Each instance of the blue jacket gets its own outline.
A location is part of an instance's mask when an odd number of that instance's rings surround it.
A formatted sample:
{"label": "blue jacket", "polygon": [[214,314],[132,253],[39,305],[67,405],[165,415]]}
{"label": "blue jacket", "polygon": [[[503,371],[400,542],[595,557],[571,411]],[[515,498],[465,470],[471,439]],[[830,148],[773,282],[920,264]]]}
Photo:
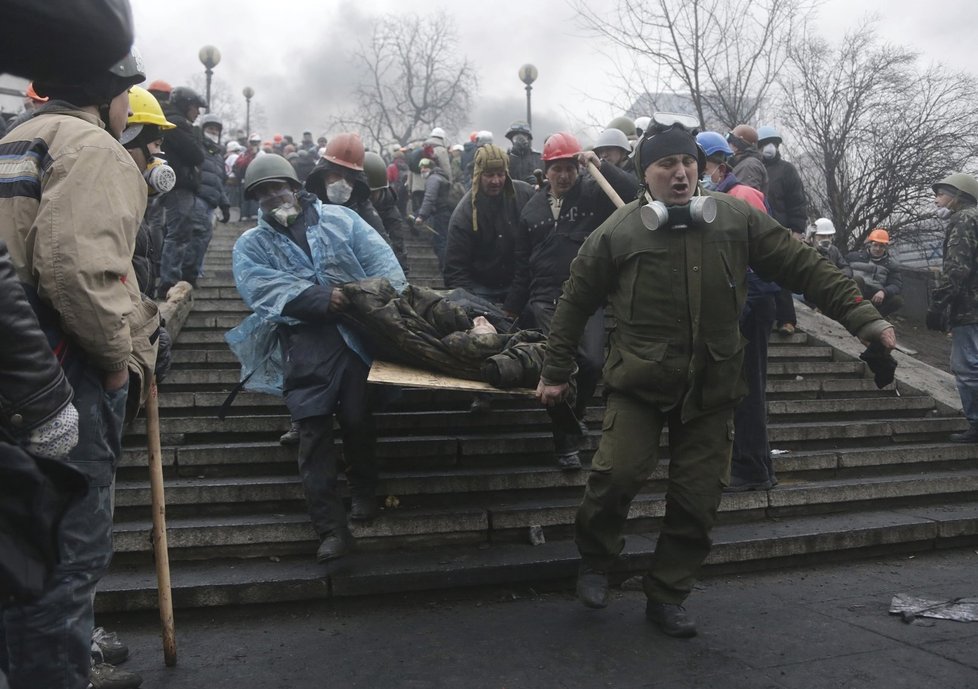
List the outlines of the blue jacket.
{"label": "blue jacket", "polygon": [[[342,206],[323,204],[317,199],[310,199],[312,218],[319,220],[306,228],[306,237],[312,255],[311,259],[288,235],[272,226],[264,216],[259,217],[258,226],[245,232],[235,243],[232,259],[235,282],[243,300],[253,312],[239,325],[227,333],[225,339],[242,365],[242,378],[252,375],[245,388],[281,396],[285,368],[275,332],[279,324],[298,325],[302,321],[283,315],[283,310],[288,303],[314,285],[330,287],[374,277],[386,277],[398,292],[406,287],[407,281],[393,252],[385,241],[353,211]],[[372,362],[363,344],[353,330],[340,321],[337,326],[345,343],[369,366]]]}

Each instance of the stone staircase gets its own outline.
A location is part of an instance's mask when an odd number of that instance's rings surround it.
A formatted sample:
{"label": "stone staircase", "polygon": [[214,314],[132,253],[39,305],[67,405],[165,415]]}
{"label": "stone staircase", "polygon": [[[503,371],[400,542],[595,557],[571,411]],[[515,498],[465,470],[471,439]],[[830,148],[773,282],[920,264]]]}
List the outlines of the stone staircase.
{"label": "stone staircase", "polygon": [[[547,415],[532,401],[499,396],[488,415],[469,414],[470,394],[405,388],[398,400],[377,416],[382,477],[379,493],[390,502],[371,525],[353,527],[359,546],[356,553],[328,567],[315,564],[316,537],[309,523],[296,470],[295,451],[276,442],[290,421],[280,399],[243,392],[223,422],[215,414],[239,376],[238,364],[225,345],[222,335],[246,314],[230,275],[230,250],[241,226],[218,226],[191,312],[174,348],[174,369],[160,389],[169,543],[175,606],[182,607],[252,603],[505,583],[565,584],[576,572],[577,556],[572,540],[573,519],[587,473],[560,473],[554,464]],[[709,567],[765,568],[896,551],[913,551],[978,542],[978,446],[946,443],[947,433],[965,428],[959,412],[904,382],[878,391],[861,362],[805,333],[772,338],[769,368],[770,438],[781,483],[775,490],[724,495]],[[126,436],[116,489],[115,562],[98,590],[97,610],[154,609],[157,603],[152,559],[150,503],[144,429],[139,421]],[[667,459],[662,460],[631,508],[622,575],[648,567],[663,510]],[[412,283],[438,286],[436,262],[423,236],[410,242]],[[602,407],[597,396],[588,412],[588,458],[599,438]],[[530,528],[540,526],[547,543],[530,545]]]}

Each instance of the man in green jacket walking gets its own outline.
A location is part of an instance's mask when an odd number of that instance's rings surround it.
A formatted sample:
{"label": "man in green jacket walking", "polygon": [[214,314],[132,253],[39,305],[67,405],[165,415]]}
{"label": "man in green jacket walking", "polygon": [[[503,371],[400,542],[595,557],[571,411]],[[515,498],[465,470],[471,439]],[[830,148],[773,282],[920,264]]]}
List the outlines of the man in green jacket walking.
{"label": "man in green jacket walking", "polygon": [[747,392],[742,373],[744,340],[737,325],[746,298],[748,267],[761,277],[799,292],[865,342],[876,340],[889,350],[897,344],[893,328],[860,294],[854,283],[769,216],[726,194],[702,191],[697,184],[704,161],[691,132],[680,124],[650,127],[636,150],[636,167],[645,187],[639,199],[623,206],[587,238],[576,257],[553,318],[538,396],[548,407],[563,397],[573,371],[576,346],[590,315],[607,300],[617,320],[603,374],[608,399],[601,437],[576,522],[576,540],[582,559],[577,591],[580,601],[591,608],[607,605],[608,572],[625,544],[622,534],[631,502],[658,461],[658,447],[662,428],[669,428],[670,459],[665,511],[652,567],[642,580],[648,600],[647,617],[669,635],[688,638],[697,632],[682,606],[711,547],[710,533],[729,472],[735,403]]}

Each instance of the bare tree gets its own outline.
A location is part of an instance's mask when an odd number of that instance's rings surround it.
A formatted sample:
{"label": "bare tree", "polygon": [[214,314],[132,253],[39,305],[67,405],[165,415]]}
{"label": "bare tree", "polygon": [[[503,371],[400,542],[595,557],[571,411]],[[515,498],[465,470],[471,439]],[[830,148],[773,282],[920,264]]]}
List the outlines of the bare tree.
{"label": "bare tree", "polygon": [[[653,0],[648,3],[619,0],[614,12],[604,13],[597,8],[601,5],[581,0],[571,0],[580,20],[588,32],[610,43],[617,58],[617,69],[632,100],[647,94],[653,98],[672,95],[687,99],[701,122],[708,126],[733,128],[736,124],[754,121],[760,106],[779,73],[792,40],[800,34],[818,0]],[[658,107],[653,101],[648,107]]]}
{"label": "bare tree", "polygon": [[412,15],[379,17],[374,23],[374,30],[368,41],[362,42],[353,56],[353,64],[362,76],[353,94],[356,109],[340,118],[342,124],[356,128],[380,147],[394,143],[405,145],[427,132],[430,127],[440,126],[450,131],[455,130],[466,121],[477,86],[477,76],[471,63],[456,51],[458,40],[454,22],[444,11],[426,16]]}
{"label": "bare tree", "polygon": [[883,44],[876,34],[872,19],[845,36],[837,49],[814,37],[792,47],[784,80],[783,121],[801,155],[797,160],[814,208],[835,222],[839,247],[860,246],[873,227],[884,226],[896,237],[912,238],[907,228],[917,225],[932,212],[930,185],[952,171],[963,169],[978,152],[978,83],[973,76],[955,72],[939,65],[920,68],[917,54],[902,47]]}

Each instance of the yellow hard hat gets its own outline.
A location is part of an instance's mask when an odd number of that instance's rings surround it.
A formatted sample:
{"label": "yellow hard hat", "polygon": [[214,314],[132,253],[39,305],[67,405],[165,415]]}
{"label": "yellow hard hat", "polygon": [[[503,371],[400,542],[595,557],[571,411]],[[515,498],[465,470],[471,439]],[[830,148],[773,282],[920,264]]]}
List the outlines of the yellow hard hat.
{"label": "yellow hard hat", "polygon": [[162,130],[172,129],[176,126],[167,120],[157,99],[147,90],[138,86],[132,86],[129,91],[130,109],[132,113],[127,119],[127,126],[138,124],[143,125],[150,124],[158,126]]}

